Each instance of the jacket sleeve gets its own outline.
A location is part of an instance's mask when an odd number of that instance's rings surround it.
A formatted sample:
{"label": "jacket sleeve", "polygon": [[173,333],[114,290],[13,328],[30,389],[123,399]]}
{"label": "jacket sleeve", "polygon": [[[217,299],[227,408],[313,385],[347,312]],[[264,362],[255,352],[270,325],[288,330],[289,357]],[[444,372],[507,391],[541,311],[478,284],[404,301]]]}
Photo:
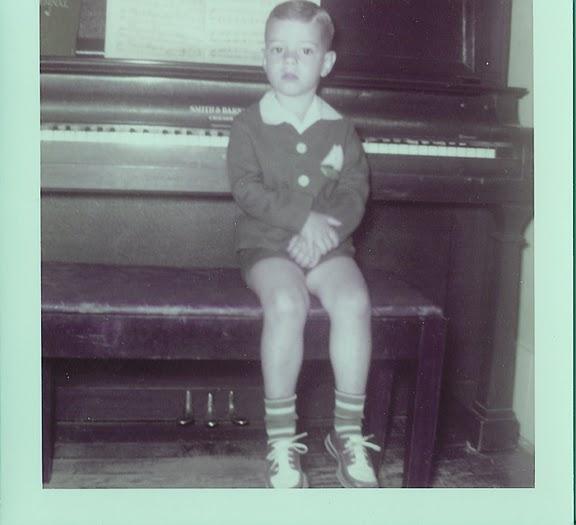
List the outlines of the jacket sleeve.
{"label": "jacket sleeve", "polygon": [[267,224],[297,233],[301,230],[311,211],[313,200],[313,196],[304,192],[296,191],[281,185],[277,188],[267,187],[263,180],[262,171],[256,155],[252,139],[244,123],[236,119],[231,128],[227,156],[227,171],[233,196],[241,209],[249,215],[262,221]]}
{"label": "jacket sleeve", "polygon": [[364,214],[369,191],[369,169],[367,160],[360,140],[352,125],[350,125],[344,146],[344,159],[342,169],[336,184],[327,191],[319,201],[317,210],[337,219],[343,224],[336,228],[341,242],[352,234],[359,225]]}

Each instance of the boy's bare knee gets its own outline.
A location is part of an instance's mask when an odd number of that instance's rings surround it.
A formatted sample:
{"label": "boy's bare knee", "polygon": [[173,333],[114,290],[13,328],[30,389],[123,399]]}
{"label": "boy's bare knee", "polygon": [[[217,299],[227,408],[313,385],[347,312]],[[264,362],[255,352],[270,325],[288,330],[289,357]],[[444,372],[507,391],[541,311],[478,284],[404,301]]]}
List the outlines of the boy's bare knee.
{"label": "boy's bare knee", "polygon": [[296,321],[305,319],[309,306],[309,299],[306,291],[295,289],[280,288],[275,290],[263,305],[265,315],[269,316],[276,319],[286,321],[291,320]]}
{"label": "boy's bare knee", "polygon": [[370,316],[371,306],[369,296],[367,292],[364,288],[357,288],[353,289],[348,289],[334,295],[331,305],[326,305],[327,309],[331,315],[335,315],[340,317],[353,318],[360,318]]}

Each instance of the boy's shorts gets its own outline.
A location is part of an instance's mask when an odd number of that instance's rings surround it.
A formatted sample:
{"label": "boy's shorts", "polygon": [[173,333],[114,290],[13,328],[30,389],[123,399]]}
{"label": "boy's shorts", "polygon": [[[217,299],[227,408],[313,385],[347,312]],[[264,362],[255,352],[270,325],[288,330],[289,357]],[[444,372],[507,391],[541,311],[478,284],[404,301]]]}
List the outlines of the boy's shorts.
{"label": "boy's shorts", "polygon": [[[249,270],[260,260],[268,258],[283,258],[294,262],[287,251],[275,250],[267,248],[247,248],[238,251],[238,258],[243,279],[246,280]],[[344,243],[329,252],[321,257],[318,264],[337,256],[344,256],[353,257],[355,250],[351,243]],[[306,274],[312,269],[302,268],[303,272]]]}

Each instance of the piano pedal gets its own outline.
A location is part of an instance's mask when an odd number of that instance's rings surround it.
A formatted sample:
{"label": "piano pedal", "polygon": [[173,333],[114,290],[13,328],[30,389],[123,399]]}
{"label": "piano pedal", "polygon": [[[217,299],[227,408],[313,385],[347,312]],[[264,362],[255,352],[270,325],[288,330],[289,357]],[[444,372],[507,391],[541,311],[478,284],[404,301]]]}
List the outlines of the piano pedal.
{"label": "piano pedal", "polygon": [[195,424],[194,416],[193,413],[192,394],[190,390],[186,391],[184,416],[178,421],[179,425],[184,426]]}
{"label": "piano pedal", "polygon": [[219,422],[215,419],[214,414],[214,401],[212,392],[209,392],[207,398],[207,404],[206,415],[207,419],[205,424],[208,428],[212,429],[217,427]]}
{"label": "piano pedal", "polygon": [[228,396],[228,415],[229,419],[234,425],[243,427],[248,425],[249,421],[247,418],[237,415],[235,406],[234,397],[234,391],[230,389]]}

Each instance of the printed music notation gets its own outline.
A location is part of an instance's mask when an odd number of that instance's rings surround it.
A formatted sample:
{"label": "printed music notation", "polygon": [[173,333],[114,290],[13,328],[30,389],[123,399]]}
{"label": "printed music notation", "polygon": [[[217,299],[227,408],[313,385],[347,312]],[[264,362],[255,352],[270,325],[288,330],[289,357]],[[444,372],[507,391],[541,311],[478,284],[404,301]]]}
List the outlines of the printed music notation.
{"label": "printed music notation", "polygon": [[109,58],[120,58],[186,61],[259,66],[262,61],[264,24],[270,10],[283,0],[108,0],[106,17],[105,56]]}

